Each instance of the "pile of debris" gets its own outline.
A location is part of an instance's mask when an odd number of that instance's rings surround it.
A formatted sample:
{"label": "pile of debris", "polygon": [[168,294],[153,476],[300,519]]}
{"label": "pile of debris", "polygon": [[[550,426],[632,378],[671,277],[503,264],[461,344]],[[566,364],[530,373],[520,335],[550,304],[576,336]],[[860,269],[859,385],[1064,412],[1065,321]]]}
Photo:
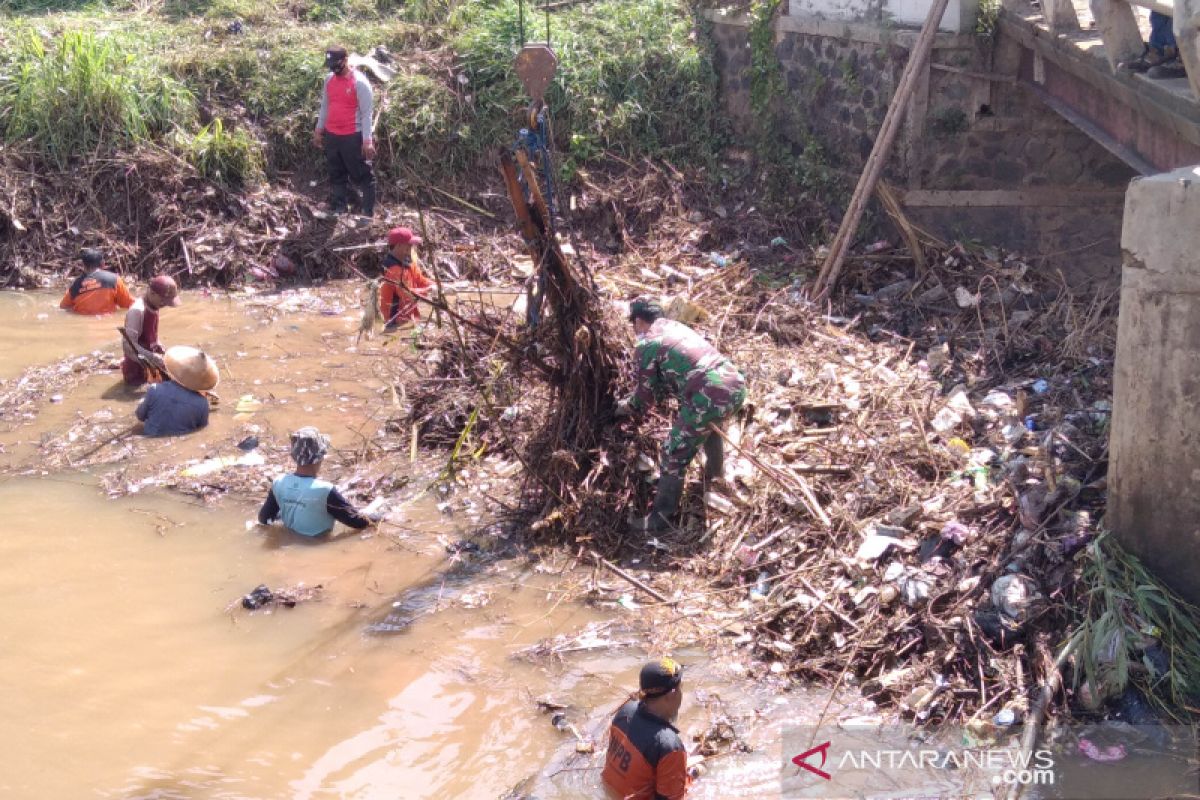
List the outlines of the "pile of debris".
{"label": "pile of debris", "polygon": [[[313,197],[317,186],[293,186],[285,182],[234,191],[202,178],[191,165],[164,149],[148,146],[131,153],[91,161],[66,174],[39,169],[35,162],[9,152],[0,163],[0,190],[13,199],[11,206],[0,209],[0,287],[39,287],[76,268],[81,247],[101,247],[110,266],[129,276],[148,277],[164,271],[175,275],[183,285],[237,286],[245,283],[310,282],[315,279],[360,274],[378,274],[387,219],[373,225],[323,212]],[[488,220],[446,208],[426,214],[428,233],[460,243],[437,265],[447,278],[483,278],[500,271],[480,245],[498,233]]]}
{"label": "pile of debris", "polygon": [[[592,438],[585,448],[560,435],[551,448],[537,436],[576,415],[575,398],[536,369],[518,369],[526,397],[542,397],[546,406],[524,408],[521,428],[506,431],[538,502],[522,506],[530,541],[572,542],[624,561],[670,602],[661,606],[692,621],[705,618],[759,655],[769,673],[861,685],[869,696],[924,720],[964,720],[986,708],[1005,719],[1025,713],[1027,690],[1046,678],[1047,648],[1062,641],[1078,586],[1077,554],[1095,537],[1104,502],[1115,322],[1111,297],[1083,301],[1015,257],[956,246],[928,249],[923,273],[905,258],[855,260],[835,314],[808,302],[799,283],[779,282],[768,290],[750,259],[683,259],[670,268],[676,293],[667,304],[673,314],[703,331],[748,374],[751,400],[731,432],[730,488],[705,494],[698,484],[689,488],[678,528],[650,541],[632,538],[623,530],[624,512],[647,499],[667,418],[655,417],[637,433],[615,426],[602,410],[587,419]],[[599,298],[644,293],[656,257],[644,252],[597,276],[592,309],[611,331],[624,326],[615,307]],[[530,351],[549,364],[570,363],[572,349],[510,323],[478,336],[516,368]],[[613,373],[611,382],[585,387],[596,397],[613,398],[629,387],[630,376]],[[496,348],[498,338],[527,343],[528,350]]]}

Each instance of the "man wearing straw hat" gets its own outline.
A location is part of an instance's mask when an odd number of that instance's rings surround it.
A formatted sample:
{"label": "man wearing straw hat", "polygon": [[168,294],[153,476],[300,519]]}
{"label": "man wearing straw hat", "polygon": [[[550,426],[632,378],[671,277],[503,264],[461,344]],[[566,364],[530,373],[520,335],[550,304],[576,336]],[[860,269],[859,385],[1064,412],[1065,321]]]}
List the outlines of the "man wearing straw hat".
{"label": "man wearing straw hat", "polygon": [[204,393],[215,388],[219,380],[217,365],[213,359],[197,348],[186,346],[175,346],[166,350],[163,359],[167,374],[165,380],[150,386],[135,413],[141,425],[140,433],[153,437],[185,434],[206,427],[209,417],[209,402]]}
{"label": "man wearing straw hat", "polygon": [[345,499],[334,485],[317,477],[331,441],[315,427],[306,426],[291,435],[291,456],[297,465],[295,471],[275,480],[258,515],[259,524],[267,525],[279,517],[287,528],[300,535],[314,537],[328,533],[338,521],[351,528],[363,529],[379,520],[360,513]]}
{"label": "man wearing straw hat", "polygon": [[610,736],[602,778],[605,785],[623,799],[644,800],[684,800],[689,789],[688,755],[674,723],[678,716],[682,701],[682,666],[669,657],[644,664],[639,675],[640,692],[618,710],[610,726]]}
{"label": "man wearing straw hat", "polygon": [[721,479],[724,473],[723,440],[711,427],[720,427],[742,407],[746,396],[744,377],[734,364],[698,333],[682,323],[664,318],[661,304],[653,298],[639,297],[630,302],[629,317],[638,337],[636,346],[637,386],[631,395],[619,402],[615,415],[618,419],[642,412],[653,404],[657,390],[667,390],[678,398],[679,410],[662,449],[661,470],[651,514],[630,519],[632,529],[651,532],[667,529],[678,508],[687,467],[702,445],[705,451],[705,480]]}

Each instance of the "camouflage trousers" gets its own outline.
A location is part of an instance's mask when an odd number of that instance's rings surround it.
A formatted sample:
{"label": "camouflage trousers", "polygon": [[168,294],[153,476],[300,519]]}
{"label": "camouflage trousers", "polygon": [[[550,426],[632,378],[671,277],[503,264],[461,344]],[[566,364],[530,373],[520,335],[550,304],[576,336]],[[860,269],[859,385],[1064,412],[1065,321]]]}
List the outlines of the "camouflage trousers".
{"label": "camouflage trousers", "polygon": [[722,373],[720,382],[706,384],[689,397],[681,399],[679,411],[663,445],[661,472],[681,477],[708,436],[713,435],[707,428],[714,423],[719,427],[729,418],[740,410],[746,398],[745,382],[740,372],[732,368]]}

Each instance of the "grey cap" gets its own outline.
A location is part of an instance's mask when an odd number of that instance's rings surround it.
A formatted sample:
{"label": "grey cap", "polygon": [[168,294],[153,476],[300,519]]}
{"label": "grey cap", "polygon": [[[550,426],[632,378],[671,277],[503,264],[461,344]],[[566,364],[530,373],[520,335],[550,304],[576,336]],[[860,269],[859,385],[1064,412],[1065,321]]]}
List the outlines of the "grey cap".
{"label": "grey cap", "polygon": [[330,439],[313,426],[306,426],[291,434],[291,456],[298,466],[306,466],[322,462],[330,444]]}

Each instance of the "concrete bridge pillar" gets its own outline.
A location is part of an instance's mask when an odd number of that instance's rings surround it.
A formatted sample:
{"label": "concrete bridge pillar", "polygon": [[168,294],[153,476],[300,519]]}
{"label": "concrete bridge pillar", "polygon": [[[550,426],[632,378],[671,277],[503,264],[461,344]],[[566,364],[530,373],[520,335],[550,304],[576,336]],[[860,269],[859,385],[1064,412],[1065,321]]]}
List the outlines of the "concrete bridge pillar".
{"label": "concrete bridge pillar", "polygon": [[1192,602],[1200,602],[1200,167],[1189,167],[1134,180],[1127,191],[1122,237],[1123,263],[1110,452],[1108,524],[1125,547],[1136,554],[1171,586]]}

